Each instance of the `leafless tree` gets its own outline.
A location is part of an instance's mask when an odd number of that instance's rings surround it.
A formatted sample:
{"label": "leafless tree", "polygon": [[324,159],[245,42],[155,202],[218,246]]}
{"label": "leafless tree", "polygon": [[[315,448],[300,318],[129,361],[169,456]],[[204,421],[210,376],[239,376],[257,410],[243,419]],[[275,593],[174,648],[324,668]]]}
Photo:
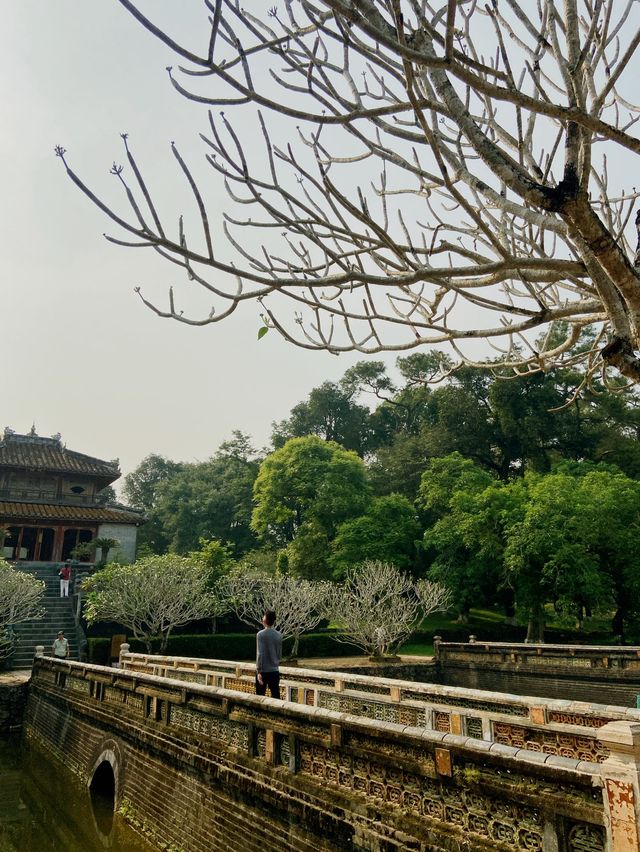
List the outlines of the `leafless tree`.
{"label": "leafless tree", "polygon": [[[209,130],[202,135],[208,164],[222,179],[229,197],[221,243],[203,189],[175,144],[171,150],[192,194],[198,227],[165,222],[124,134],[127,169],[115,164],[112,171],[124,190],[129,212],[112,209],[72,170],[63,147],[56,148],[72,179],[126,235],[107,238],[121,244],[149,247],[175,263],[208,294],[203,317],[192,317],[178,307],[172,290],[167,309],[141,294],[143,301],[161,316],[197,325],[222,321],[243,302],[259,302],[263,324],[304,348],[370,353],[446,343],[456,363],[502,363],[509,375],[583,361],[586,378],[611,366],[635,383],[640,379],[640,256],[632,215],[639,193],[633,185],[640,151],[636,129],[640,109],[632,100],[638,74],[638,4],[632,0],[490,0],[288,0],[271,8],[262,0],[241,6],[238,0],[203,0],[210,21],[199,46],[181,44],[147,18],[133,0],[118,0],[148,31],[171,48],[182,65],[167,72],[176,91],[209,111]],[[253,106],[256,132],[237,129]],[[472,341],[489,341],[491,351]],[[575,351],[581,337],[589,342]]]}
{"label": "leafless tree", "polygon": [[327,613],[340,631],[337,638],[341,641],[353,643],[370,655],[383,656],[398,646],[429,613],[448,608],[452,599],[449,590],[437,583],[422,580],[415,584],[410,577],[388,563],[377,561],[368,561],[357,567],[349,570],[343,583],[333,586]]}
{"label": "leafless tree", "polygon": [[85,615],[89,623],[111,621],[119,623],[131,630],[134,637],[145,644],[147,651],[151,653],[153,640],[160,640],[160,653],[164,653],[171,633],[174,628],[199,619],[220,615],[228,610],[222,596],[211,588],[210,569],[197,560],[170,554],[162,556],[151,556],[139,560],[132,565],[122,565],[111,563],[85,580],[82,587],[87,593]]}
{"label": "leafless tree", "polygon": [[266,610],[273,610],[276,614],[275,628],[280,631],[284,638],[293,637],[292,657],[297,657],[300,636],[318,625],[324,613],[329,584],[321,581],[312,581],[286,575],[276,576],[267,576],[241,570],[227,576],[223,582],[223,590],[230,607],[243,622],[258,627]]}
{"label": "leafless tree", "polygon": [[39,580],[30,573],[17,570],[11,567],[4,559],[0,558],[0,661],[9,655],[13,648],[13,635],[10,628],[21,622],[41,618],[43,614],[42,601],[45,589],[45,583]]}

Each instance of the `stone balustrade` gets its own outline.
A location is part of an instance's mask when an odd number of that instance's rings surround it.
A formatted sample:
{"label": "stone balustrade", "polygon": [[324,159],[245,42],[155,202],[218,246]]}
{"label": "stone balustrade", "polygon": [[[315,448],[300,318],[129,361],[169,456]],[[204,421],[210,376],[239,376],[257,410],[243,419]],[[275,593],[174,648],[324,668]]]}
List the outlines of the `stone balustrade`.
{"label": "stone balustrade", "polygon": [[[640,722],[640,711],[618,707],[508,695],[498,695],[477,690],[346,673],[282,666],[280,692],[283,700],[373,719],[416,726],[446,734],[450,733],[538,752],[602,763],[609,755],[597,736],[597,729],[612,721],[623,720]],[[131,654],[124,645],[120,663],[122,669],[248,693],[255,693],[255,664],[225,661],[138,654]]]}
{"label": "stone balustrade", "polygon": [[540,695],[556,698],[569,698],[602,703],[603,695],[610,704],[635,707],[640,690],[640,647],[503,643],[478,641],[473,635],[468,643],[434,641],[436,676],[448,684],[472,686],[485,690]]}
{"label": "stone balustrade", "polygon": [[539,666],[588,670],[613,670],[640,673],[640,646],[612,646],[484,642],[471,635],[469,642],[463,643],[435,641],[436,657],[453,660],[473,658],[478,661],[487,662],[508,662],[515,665]]}
{"label": "stone balustrade", "polygon": [[[245,796],[258,811],[254,825],[269,812],[274,834],[259,834],[262,849],[358,848],[376,850],[448,849],[539,850],[577,852],[638,849],[640,722],[620,719],[590,732],[608,757],[600,763],[512,746],[459,732],[449,733],[410,723],[371,718],[322,706],[321,695],[386,698],[401,703],[427,705],[419,685],[348,676],[288,669],[282,673],[291,700],[283,701],[250,694],[235,688],[254,675],[252,667],[221,662],[155,658],[124,654],[121,670],[42,657],[35,660],[25,727],[27,739],[40,743],[85,780],[95,768],[97,753],[107,746],[82,744],[99,729],[103,731],[110,756],[127,749],[119,769],[118,796],[126,796],[146,832],[157,832],[164,842],[192,852],[213,848],[228,848],[218,837],[220,812],[205,806],[211,788],[234,799],[224,818],[226,827]],[[169,790],[189,789],[183,798],[191,809],[188,837],[175,795],[164,799],[161,809],[150,788],[152,777]],[[242,834],[244,823],[238,818],[236,848],[254,848]],[[527,708],[526,700],[508,695],[503,705]],[[141,749],[159,769],[144,772]],[[481,694],[466,690],[478,713]],[[300,690],[313,691],[314,705],[302,700]],[[445,689],[449,700],[464,691]],[[275,829],[288,831],[286,845]],[[438,688],[422,684],[433,695]],[[148,672],[156,664],[161,675]]]}

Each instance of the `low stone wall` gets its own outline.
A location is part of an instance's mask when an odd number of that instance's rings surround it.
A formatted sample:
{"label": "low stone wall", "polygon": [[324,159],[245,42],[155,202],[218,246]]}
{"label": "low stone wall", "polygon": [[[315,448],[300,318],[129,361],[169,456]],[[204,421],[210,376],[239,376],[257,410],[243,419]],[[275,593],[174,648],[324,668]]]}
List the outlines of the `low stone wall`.
{"label": "low stone wall", "polygon": [[27,700],[29,675],[21,673],[0,673],[0,737],[5,737],[21,728]]}
{"label": "low stone wall", "polygon": [[407,725],[356,717],[348,714],[140,672],[115,670],[42,658],[34,666],[25,726],[25,736],[72,769],[86,784],[101,761],[108,760],[115,770],[117,803],[149,834],[186,852],[204,852],[212,849],[255,852],[348,849],[382,852],[489,850],[627,850],[620,838],[637,836],[636,804],[640,799],[636,759],[640,752],[640,726],[621,721],[604,725],[596,735],[610,756],[601,765]]}
{"label": "low stone wall", "polygon": [[[428,730],[464,735],[471,738],[587,761],[603,762],[609,754],[597,738],[597,729],[612,721],[625,720],[640,723],[640,711],[603,705],[492,693],[477,690],[358,674],[351,671],[333,671],[291,667],[281,667],[280,695],[282,699],[365,718],[423,727]],[[255,664],[217,660],[129,653],[125,644],[119,660],[122,669],[255,694]]]}
{"label": "low stone wall", "polygon": [[582,646],[494,643],[472,641],[467,643],[452,643],[436,641],[434,645],[436,668],[440,682],[484,690],[579,701],[605,703],[636,708],[636,696],[640,694],[640,647]]}

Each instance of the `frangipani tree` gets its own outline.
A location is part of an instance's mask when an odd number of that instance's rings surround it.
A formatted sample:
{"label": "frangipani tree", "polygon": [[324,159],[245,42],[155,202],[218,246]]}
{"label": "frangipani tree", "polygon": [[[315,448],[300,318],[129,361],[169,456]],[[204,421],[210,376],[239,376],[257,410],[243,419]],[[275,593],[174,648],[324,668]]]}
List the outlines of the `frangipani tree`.
{"label": "frangipani tree", "polygon": [[44,612],[42,604],[45,588],[45,583],[39,580],[31,574],[14,569],[5,559],[0,558],[0,661],[11,653],[13,646],[11,627],[21,622],[41,618]]}
{"label": "frangipani tree", "polygon": [[293,638],[292,657],[297,657],[300,636],[318,625],[325,611],[330,584],[323,581],[312,581],[288,575],[267,576],[240,570],[225,579],[222,584],[229,606],[241,620],[248,624],[259,627],[263,616],[266,610],[273,610],[276,614],[275,628],[282,633],[283,638]]}
{"label": "frangipani tree", "polygon": [[[115,163],[111,172],[124,190],[123,208],[112,208],[74,172],[64,147],[56,149],[74,183],[109,217],[119,232],[112,242],[149,248],[183,268],[187,280],[200,286],[205,302],[201,314],[171,292],[166,307],[138,289],[142,300],[159,315],[197,326],[222,321],[245,302],[253,303],[262,315],[260,335],[273,328],[291,342],[311,350],[377,352],[448,343],[453,359],[442,359],[442,374],[462,363],[487,363],[470,341],[488,340],[494,356],[512,375],[582,360],[588,375],[612,367],[636,383],[640,378],[640,254],[633,220],[639,193],[634,184],[639,158],[637,86],[639,40],[635,0],[548,0],[481,3],[450,0],[292,0],[277,7],[265,0],[242,7],[234,0],[203,0],[203,27],[194,28],[193,44],[163,29],[132,0],[118,0],[139,23],[174,52],[180,67],[167,69],[171,86],[208,113],[208,131],[201,134],[207,166],[229,193],[222,229],[214,219],[217,190],[209,206],[197,164],[188,164],[173,142],[170,148],[192,200],[190,213],[167,217],[161,210],[124,133],[125,167]],[[574,346],[588,328],[588,342],[578,353]]]}
{"label": "frangipani tree", "polygon": [[427,615],[434,611],[445,610],[451,605],[450,591],[440,584],[422,580],[417,583],[394,566],[380,561],[368,561],[359,566],[349,569],[344,582],[332,587],[327,612],[339,631],[337,639],[357,645],[366,653],[373,656],[384,656],[402,643]]}
{"label": "frangipani tree", "polygon": [[153,640],[160,640],[160,653],[165,652],[172,629],[192,621],[221,614],[227,610],[224,600],[211,589],[209,568],[197,560],[170,554],[143,558],[130,566],[111,563],[84,581],[83,588],[87,592],[86,617],[88,622],[113,621],[121,624],[130,630],[135,638],[143,642],[150,653]]}

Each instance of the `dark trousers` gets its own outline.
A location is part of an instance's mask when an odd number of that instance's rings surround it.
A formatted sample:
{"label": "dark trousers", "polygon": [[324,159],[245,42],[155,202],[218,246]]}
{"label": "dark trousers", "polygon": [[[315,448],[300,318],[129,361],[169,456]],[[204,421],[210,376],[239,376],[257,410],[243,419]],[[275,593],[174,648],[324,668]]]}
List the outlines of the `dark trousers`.
{"label": "dark trousers", "polygon": [[280,679],[280,674],[277,670],[276,672],[265,672],[261,673],[263,682],[261,686],[256,677],[255,689],[257,695],[266,695],[267,686],[270,692],[271,697],[280,699],[279,683]]}

